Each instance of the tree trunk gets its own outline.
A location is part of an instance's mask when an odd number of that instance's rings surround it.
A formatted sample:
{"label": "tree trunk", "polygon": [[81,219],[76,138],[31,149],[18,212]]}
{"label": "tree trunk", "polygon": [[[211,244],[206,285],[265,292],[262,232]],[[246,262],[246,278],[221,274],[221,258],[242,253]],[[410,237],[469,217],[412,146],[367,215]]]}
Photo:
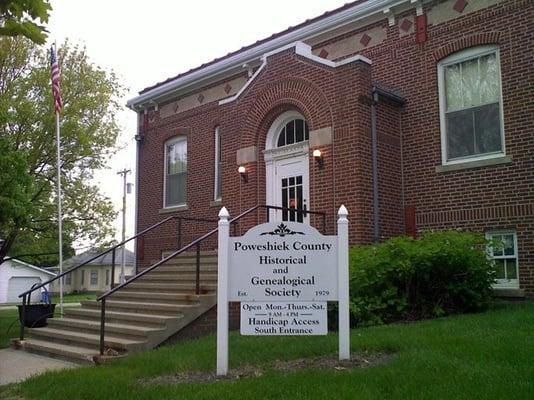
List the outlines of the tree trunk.
{"label": "tree trunk", "polygon": [[0,266],[3,262],[3,261],[7,256],[18,234],[18,228],[15,228],[10,232],[5,240],[0,247]]}

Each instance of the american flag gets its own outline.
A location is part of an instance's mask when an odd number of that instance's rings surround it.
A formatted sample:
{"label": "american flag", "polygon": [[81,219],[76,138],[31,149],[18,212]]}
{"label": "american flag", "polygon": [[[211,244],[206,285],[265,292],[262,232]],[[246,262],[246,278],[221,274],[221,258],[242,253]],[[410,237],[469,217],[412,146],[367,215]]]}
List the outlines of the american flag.
{"label": "american flag", "polygon": [[56,113],[60,113],[62,106],[62,101],[60,87],[60,70],[55,49],[53,45],[51,48],[51,75],[52,91],[54,100],[54,104]]}

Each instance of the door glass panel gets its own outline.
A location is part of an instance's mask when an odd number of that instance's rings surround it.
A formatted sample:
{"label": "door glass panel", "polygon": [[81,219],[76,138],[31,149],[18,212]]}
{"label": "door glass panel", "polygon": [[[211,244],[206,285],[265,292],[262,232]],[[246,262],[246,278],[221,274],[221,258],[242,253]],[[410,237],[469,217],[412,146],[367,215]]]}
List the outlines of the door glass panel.
{"label": "door glass panel", "polygon": [[[304,204],[303,199],[303,191],[302,176],[298,176],[294,177],[284,178],[281,180],[282,186],[281,184],[282,207],[286,208],[303,209]],[[282,220],[284,221],[303,222],[304,216],[302,212],[283,210],[282,213]]]}

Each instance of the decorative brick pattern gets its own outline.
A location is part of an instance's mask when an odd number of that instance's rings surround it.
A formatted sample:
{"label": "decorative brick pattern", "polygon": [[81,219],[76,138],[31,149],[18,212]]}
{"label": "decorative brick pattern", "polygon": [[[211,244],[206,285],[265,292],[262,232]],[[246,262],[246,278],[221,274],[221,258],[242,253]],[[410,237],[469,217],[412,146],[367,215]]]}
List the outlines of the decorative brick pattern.
{"label": "decorative brick pattern", "polygon": [[372,40],[371,36],[370,36],[366,33],[364,33],[360,39],[360,43],[365,47],[367,47],[371,41]]}
{"label": "decorative brick pattern", "polygon": [[465,0],[457,0],[454,4],[453,9],[459,13],[462,13],[467,5],[468,5],[468,2]]}
{"label": "decorative brick pattern", "polygon": [[327,59],[326,58],[328,57],[329,53],[326,49],[322,49],[319,54],[319,57]]}
{"label": "decorative brick pattern", "polygon": [[399,27],[403,32],[409,32],[413,25],[413,23],[410,19],[406,18],[402,21],[402,22]]}

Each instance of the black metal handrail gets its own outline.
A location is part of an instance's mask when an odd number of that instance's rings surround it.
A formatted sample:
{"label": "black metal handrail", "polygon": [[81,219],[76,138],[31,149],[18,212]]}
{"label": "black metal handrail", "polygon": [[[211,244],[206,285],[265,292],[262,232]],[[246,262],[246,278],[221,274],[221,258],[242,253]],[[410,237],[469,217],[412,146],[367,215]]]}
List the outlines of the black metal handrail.
{"label": "black metal handrail", "polygon": [[[154,270],[168,261],[190,249],[195,247],[196,251],[196,287],[195,294],[200,295],[200,244],[206,239],[218,232],[218,227],[196,239],[187,245],[177,250],[148,268],[138,273],[127,281],[122,283],[103,294],[95,300],[101,301],[100,347],[100,355],[104,355],[105,345],[105,315],[106,301],[107,297],[134,282],[138,279]],[[326,213],[317,211],[311,211],[304,209],[289,208],[269,205],[256,205],[235,217],[229,221],[230,226],[247,215],[261,208],[279,210],[300,213],[304,215],[309,214],[318,215],[322,216],[323,228],[323,234],[325,233],[326,225]],[[269,214],[267,214],[267,220],[269,220]]]}
{"label": "black metal handrail", "polygon": [[[78,265],[70,268],[58,275],[38,285],[34,285],[28,290],[17,296],[22,299],[22,303],[21,320],[25,317],[26,306],[29,302],[29,298],[31,298],[31,293],[73,272],[112,251],[111,287],[113,288],[114,284],[116,253],[117,249],[123,246],[127,243],[135,239],[148,233],[172,220],[178,220],[178,243],[181,247],[182,225],[182,220],[190,221],[216,223],[218,220],[212,219],[179,216],[174,215],[154,224],[140,232],[118,244],[113,246]],[[21,323],[20,333],[19,337],[21,341],[24,339],[24,324]]]}

